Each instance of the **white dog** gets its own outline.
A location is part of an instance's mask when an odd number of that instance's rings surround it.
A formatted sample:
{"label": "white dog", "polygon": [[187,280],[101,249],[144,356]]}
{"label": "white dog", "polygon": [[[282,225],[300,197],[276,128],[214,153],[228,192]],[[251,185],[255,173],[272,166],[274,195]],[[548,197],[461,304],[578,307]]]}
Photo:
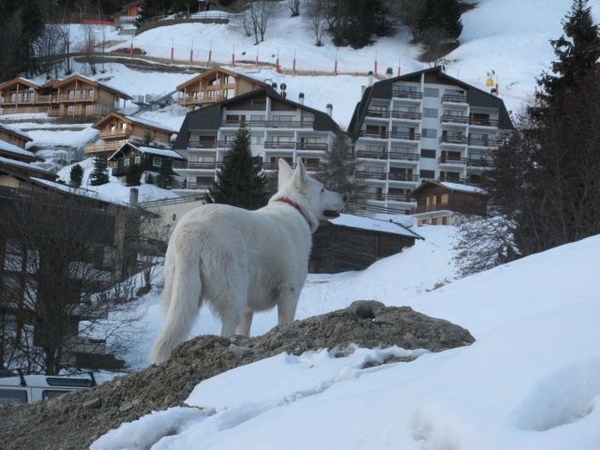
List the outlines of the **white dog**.
{"label": "white dog", "polygon": [[284,160],[279,159],[278,191],[264,208],[252,211],[221,204],[207,204],[186,213],[175,227],[168,246],[165,263],[165,284],[161,302],[167,317],[152,350],[151,361],[157,363],[166,360],[173,349],[187,338],[202,302],[207,302],[218,315],[222,323],[221,336],[237,334],[248,336],[254,311],[268,310],[277,305],[279,324],[293,321],[301,289],[306,279],[313,234],[321,220],[339,215],[347,196],[326,190],[321,183],[309,177],[300,159],[294,172]]}

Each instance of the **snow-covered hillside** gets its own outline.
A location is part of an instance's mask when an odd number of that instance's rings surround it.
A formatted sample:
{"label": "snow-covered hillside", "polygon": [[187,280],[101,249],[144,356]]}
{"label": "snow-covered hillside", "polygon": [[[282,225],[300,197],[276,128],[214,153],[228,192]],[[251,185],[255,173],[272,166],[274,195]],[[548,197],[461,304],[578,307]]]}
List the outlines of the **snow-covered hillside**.
{"label": "snow-covered hillside", "polygon": [[[361,369],[363,358],[379,358],[379,350],[358,350],[347,358],[336,358],[324,351],[293,357],[282,355],[228,372],[200,384],[187,400],[190,405],[215,409],[211,417],[196,409],[175,408],[148,416],[105,435],[93,445],[93,449],[151,448],[155,450],[191,448],[224,449],[239,448],[308,449],[374,449],[593,450],[600,449],[600,303],[596,283],[600,250],[600,236],[552,250],[457,281],[452,263],[453,229],[449,227],[426,227],[415,230],[427,238],[404,252],[381,261],[362,272],[310,276],[299,303],[299,319],[345,307],[353,301],[375,299],[390,305],[408,305],[425,314],[450,320],[470,330],[477,341],[471,346],[435,354],[425,353],[415,361]],[[536,76],[549,68],[554,56],[548,41],[562,35],[561,20],[571,7],[571,0],[478,0],[478,6],[464,15],[461,46],[448,56],[447,73],[484,89],[488,72],[493,70],[500,86],[500,97],[517,113],[534,92]],[[278,56],[283,67],[290,67],[295,56],[298,69],[331,70],[336,59],[340,71],[365,71],[390,67],[403,73],[424,68],[416,59],[417,50],[400,37],[383,39],[373,46],[358,51],[314,46],[301,18],[290,18],[283,13],[259,47],[232,27],[220,25],[183,25],[161,28],[134,37],[133,44],[153,56],[168,57],[173,46],[176,58],[188,59],[191,46],[199,60],[211,49],[213,61],[230,61],[232,52],[239,58],[271,61]],[[367,76],[293,76],[250,66],[242,70],[260,80],[285,81],[291,100],[304,91],[306,105],[319,109],[333,103],[333,117],[343,126],[347,126]],[[183,73],[136,72],[116,64],[106,64],[106,73],[98,75],[108,84],[131,95],[168,92],[191,75]],[[146,325],[135,350],[126,356],[133,368],[148,365],[147,354],[162,320],[158,306],[159,291],[152,291],[142,302]],[[184,118],[181,108],[173,107],[144,114],[177,129]],[[219,323],[204,309],[193,333],[218,333]],[[252,334],[265,332],[277,321],[275,311],[256,316]],[[597,23],[600,19],[600,2],[591,2]]]}

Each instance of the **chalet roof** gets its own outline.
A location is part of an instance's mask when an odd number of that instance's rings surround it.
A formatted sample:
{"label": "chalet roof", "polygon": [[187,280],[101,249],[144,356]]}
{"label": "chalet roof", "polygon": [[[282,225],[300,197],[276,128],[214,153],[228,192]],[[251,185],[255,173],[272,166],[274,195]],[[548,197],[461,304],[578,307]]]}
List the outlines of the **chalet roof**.
{"label": "chalet roof", "polygon": [[16,77],[3,83],[0,83],[0,90],[16,85],[21,84],[30,87],[35,90],[38,90],[42,88],[42,86],[38,84],[33,81],[20,77]]}
{"label": "chalet roof", "polygon": [[51,172],[32,164],[25,162],[7,158],[0,155],[0,166],[2,165],[11,166],[33,172],[37,172],[41,174],[49,175]]}
{"label": "chalet roof", "polygon": [[475,195],[486,196],[487,192],[483,189],[479,187],[475,186],[458,183],[446,182],[442,182],[434,180],[424,180],[421,184],[412,190],[408,195],[409,197],[413,197],[417,194],[425,190],[434,186],[438,186],[443,188],[451,192],[458,192],[467,193]]}
{"label": "chalet roof", "polygon": [[109,86],[87,77],[79,74],[73,74],[66,78],[61,80],[52,80],[48,83],[52,83],[52,88],[59,88],[74,81],[78,80],[86,84],[101,88],[114,94],[124,99],[132,99],[132,97],[125,93]]}
{"label": "chalet roof", "polygon": [[232,71],[222,67],[214,67],[182,83],[175,88],[178,90],[184,90],[186,86],[192,85],[198,82],[199,80],[208,79],[216,73],[222,73],[238,78],[247,80],[252,83],[265,87],[270,85],[266,83],[251,77],[237,72]]}
{"label": "chalet roof", "polygon": [[30,143],[33,139],[26,133],[12,126],[5,124],[0,124],[0,130],[2,130],[8,133],[9,134],[16,136]]}
{"label": "chalet roof", "polygon": [[179,130],[176,130],[168,126],[166,126],[158,122],[129,115],[121,114],[113,111],[107,114],[91,126],[94,128],[99,129],[100,126],[109,120],[113,118],[132,124],[137,124],[145,127],[167,132],[175,134]]}
{"label": "chalet roof", "polygon": [[8,158],[17,160],[25,162],[32,162],[40,160],[35,154],[18,146],[5,141],[0,138],[0,155]]}
{"label": "chalet roof", "polygon": [[280,102],[286,103],[294,107],[314,114],[314,118],[313,129],[319,131],[328,131],[337,132],[340,130],[339,125],[335,122],[331,116],[326,113],[290,100],[282,96],[270,86],[265,87],[243,94],[237,96],[233,98],[192,111],[187,114],[183,122],[173,146],[178,149],[183,149],[187,148],[189,137],[188,131],[192,129],[217,130],[220,128],[222,119],[222,110],[228,106],[247,101],[249,99],[268,97]]}
{"label": "chalet roof", "polygon": [[387,221],[368,217],[345,214],[340,214],[340,216],[336,218],[328,220],[331,224],[344,227],[360,229],[379,232],[379,233],[399,235],[410,237],[416,239],[425,239],[407,227],[391,220]]}
{"label": "chalet roof", "polygon": [[141,145],[137,145],[130,142],[126,142],[116,151],[108,158],[109,161],[116,160],[120,157],[125,156],[129,151],[136,150],[144,154],[148,154],[182,161],[186,161],[186,158],[174,150]]}
{"label": "chalet roof", "polygon": [[355,109],[348,128],[350,136],[358,137],[364,115],[369,104],[371,98],[391,98],[394,83],[399,81],[412,82],[420,82],[423,75],[427,84],[446,84],[460,87],[466,90],[467,100],[470,105],[491,108],[497,108],[499,112],[499,129],[513,129],[513,125],[503,100],[494,95],[448,75],[439,66],[386,79],[375,83],[367,88],[363,94],[361,100],[357,105]]}

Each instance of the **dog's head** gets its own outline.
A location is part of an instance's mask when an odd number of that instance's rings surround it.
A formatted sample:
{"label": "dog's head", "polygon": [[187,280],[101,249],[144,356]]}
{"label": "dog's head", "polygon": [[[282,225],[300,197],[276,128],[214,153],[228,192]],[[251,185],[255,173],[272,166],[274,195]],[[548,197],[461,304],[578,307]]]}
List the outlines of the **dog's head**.
{"label": "dog's head", "polygon": [[317,229],[319,222],[331,218],[337,217],[343,208],[347,198],[346,195],[330,191],[324,188],[323,184],[309,176],[305,167],[301,159],[298,159],[296,168],[293,170],[284,159],[279,159],[278,192],[272,197],[271,201],[284,201],[291,204],[298,209],[304,216],[308,222],[313,232]]}

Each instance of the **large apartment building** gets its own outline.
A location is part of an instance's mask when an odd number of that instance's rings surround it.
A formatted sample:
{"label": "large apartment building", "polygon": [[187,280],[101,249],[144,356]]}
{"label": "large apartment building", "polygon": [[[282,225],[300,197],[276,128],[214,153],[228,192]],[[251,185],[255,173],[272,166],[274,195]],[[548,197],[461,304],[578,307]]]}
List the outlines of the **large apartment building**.
{"label": "large apartment building", "polygon": [[367,200],[371,204],[392,209],[410,210],[415,208],[414,200],[408,199],[408,194],[424,180],[433,180],[472,184],[477,184],[482,172],[491,166],[491,154],[498,146],[503,131],[514,128],[502,99],[495,95],[484,91],[445,74],[440,66],[424,70],[376,82],[365,88],[361,100],[355,110],[348,130],[358,162],[359,175],[367,186]]}
{"label": "large apartment building", "polygon": [[311,171],[317,171],[322,160],[340,128],[331,116],[331,110],[324,112],[309,108],[301,102],[290,101],[274,89],[267,86],[188,113],[172,147],[187,157],[187,162],[174,163],[174,170],[185,179],[178,191],[183,195],[188,195],[206,192],[215,179],[216,171],[223,160],[224,153],[229,150],[240,127],[245,127],[250,131],[251,151],[253,155],[260,158],[267,173],[275,173],[278,158],[283,158],[293,164],[300,156]]}

